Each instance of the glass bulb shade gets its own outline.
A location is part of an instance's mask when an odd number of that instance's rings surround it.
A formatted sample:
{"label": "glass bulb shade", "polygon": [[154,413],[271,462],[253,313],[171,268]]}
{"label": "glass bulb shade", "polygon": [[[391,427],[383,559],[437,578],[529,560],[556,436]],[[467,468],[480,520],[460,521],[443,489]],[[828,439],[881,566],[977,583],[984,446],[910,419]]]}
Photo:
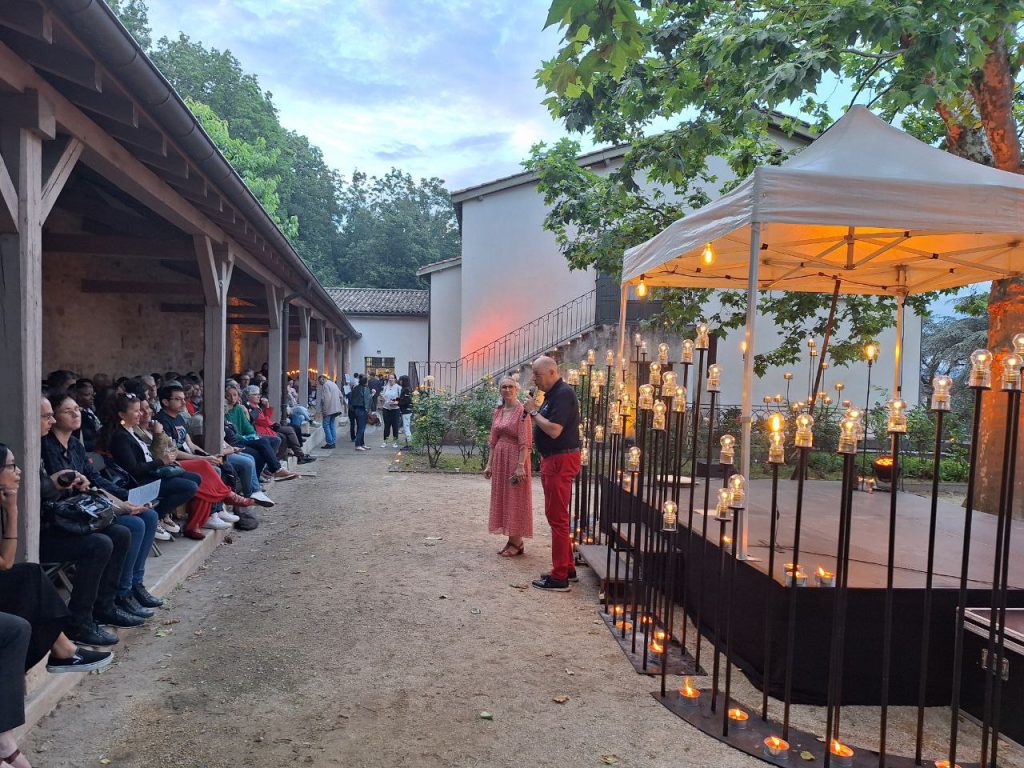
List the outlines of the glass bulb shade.
{"label": "glass bulb shade", "polygon": [[743,509],[745,505],[746,480],[742,474],[732,474],[728,481],[728,488],[731,493],[730,507],[733,509]]}
{"label": "glass bulb shade", "polygon": [[842,407],[847,408],[851,407],[851,400],[847,399],[843,399],[841,403]]}
{"label": "glass bulb shade", "polygon": [[615,357],[613,350],[607,350],[605,358],[605,362],[606,366],[610,367],[614,367]]}
{"label": "glass bulb shade", "polygon": [[811,348],[809,352],[810,357],[812,358],[816,358],[819,354],[816,348]]}
{"label": "glass bulb shade", "polygon": [[658,347],[658,361],[663,365],[668,363],[669,350],[669,346],[666,342],[661,342]]}
{"label": "glass bulb shade", "polygon": [[663,390],[666,396],[672,396],[675,390],[677,383],[677,374],[673,371],[670,370],[663,373],[661,377]]}
{"label": "glass bulb shade", "polygon": [[593,436],[594,443],[599,444],[605,442],[605,426],[600,424],[595,426],[594,431],[594,438]]}
{"label": "glass bulb shade", "polygon": [[601,396],[602,387],[595,381],[592,381],[590,389],[590,394],[591,398],[595,399],[599,399]]}
{"label": "glass bulb shade", "polygon": [[1024,358],[1024,332],[1013,335],[1011,342],[1015,354]]}
{"label": "glass bulb shade", "polygon": [[641,279],[637,286],[636,293],[639,298],[645,298],[648,293],[648,289],[645,281],[642,276]]}
{"label": "glass bulb shade", "polygon": [[612,422],[610,426],[610,430],[612,435],[623,435],[623,425],[622,423],[623,419],[617,416]]}
{"label": "glass bulb shade", "polygon": [[608,415],[609,423],[612,423],[619,418],[620,412],[620,406],[618,401],[613,401],[609,404]]}
{"label": "glass bulb shade", "polygon": [[709,348],[710,341],[709,336],[709,326],[705,323],[699,323],[695,329],[695,348],[705,350]]}
{"label": "glass bulb shade", "polygon": [[773,402],[777,404],[781,403],[783,399],[783,397],[781,393],[777,393],[773,398]]}
{"label": "glass bulb shade", "polygon": [[968,381],[968,386],[974,388],[983,389],[987,389],[991,388],[991,367],[993,356],[989,350],[985,349],[980,349],[975,351],[970,355],[971,369]]}
{"label": "glass bulb shade", "polygon": [[708,392],[719,392],[720,388],[721,366],[717,364],[713,364],[708,367],[706,388]]}
{"label": "glass bulb shade", "polygon": [[588,349],[586,356],[586,362],[588,365],[592,365],[596,364],[596,351],[593,349]]}
{"label": "glass bulb shade", "polygon": [[767,405],[771,403],[772,399],[771,395],[765,395],[762,399],[763,403]]}
{"label": "glass bulb shade", "polygon": [[720,441],[720,451],[719,464],[724,465],[731,465],[734,461],[734,453],[735,439],[732,435],[726,434],[721,436]]}
{"label": "glass bulb shade", "polygon": [[585,440],[585,434],[587,426],[585,421],[581,421],[578,425],[578,432],[580,440],[583,441]]}
{"label": "glass bulb shade", "polygon": [[654,387],[649,384],[643,384],[638,389],[639,393],[637,406],[642,410],[650,410],[653,406],[653,395]]}
{"label": "glass bulb shade", "polygon": [[580,464],[584,467],[589,466],[590,458],[590,452],[589,447],[583,446],[580,450]]}
{"label": "glass bulb shade", "polygon": [[653,408],[654,414],[652,422],[652,428],[656,430],[664,430],[666,427],[666,415],[667,407],[663,401],[659,399],[654,404]]}
{"label": "glass bulb shade", "polygon": [[566,378],[566,383],[572,386],[576,386],[580,384],[580,379],[579,370],[575,368],[571,368],[567,371]]}
{"label": "glass bulb shade", "polygon": [[1002,391],[1017,391],[1021,390],[1021,372],[1022,358],[1016,354],[1012,353],[1003,358],[1002,362],[1003,370],[1001,385]]}
{"label": "glass bulb shade", "polygon": [[842,382],[836,382],[834,385],[835,390],[840,393],[841,393],[844,388],[845,388],[845,384]]}
{"label": "glass bulb shade", "polygon": [[813,433],[814,419],[809,413],[801,413],[796,418],[796,427],[794,443],[798,448],[809,448],[813,447]]}
{"label": "glass bulb shade", "polygon": [[811,338],[807,340],[807,344],[808,348],[812,349],[816,348],[816,343],[815,339]]}
{"label": "glass bulb shade", "polygon": [[629,472],[637,472],[640,470],[641,450],[638,446],[631,446],[627,454],[627,460],[626,467]]}
{"label": "glass bulb shade", "polygon": [[731,490],[728,488],[721,488],[717,490],[718,498],[716,510],[718,517],[728,517],[732,494]]}
{"label": "glass bulb shade", "polygon": [[771,433],[783,433],[785,430],[785,419],[781,413],[774,413],[768,420],[768,428]]}
{"label": "glass bulb shade", "polygon": [[695,343],[689,339],[682,340],[681,349],[681,363],[693,363],[693,355],[695,347]]}
{"label": "glass bulb shade", "polygon": [[646,355],[648,351],[648,346],[646,340],[644,340],[641,344],[641,354]]}
{"label": "glass bulb shade", "polygon": [[789,381],[793,379],[793,373],[789,372],[785,372],[783,375],[784,380]]}
{"label": "glass bulb shade", "polygon": [[877,358],[878,354],[878,346],[874,344],[867,344],[864,349],[865,358],[870,362],[872,362]]}
{"label": "glass bulb shade", "polygon": [[840,431],[837,449],[837,452],[843,454],[855,454],[857,451],[857,445],[860,429],[858,420],[848,417],[844,417],[840,422]]}
{"label": "glass bulb shade", "polygon": [[592,373],[592,381],[599,386],[605,386],[606,382],[606,375],[605,371],[597,370]]}
{"label": "glass bulb shade", "polygon": [[888,411],[887,430],[890,433],[905,433],[907,430],[906,402],[898,397],[889,401],[886,406]]}
{"label": "glass bulb shade", "polygon": [[673,412],[680,413],[686,413],[687,409],[687,391],[685,387],[679,386],[675,390],[675,395],[673,401]]}
{"label": "glass bulb shade", "polygon": [[825,395],[821,398],[822,402],[826,405],[830,405],[833,402],[831,397],[827,395]]}
{"label": "glass bulb shade", "polygon": [[678,510],[677,506],[673,501],[669,500],[664,503],[663,508],[663,531],[675,531],[677,528],[677,520]]}
{"label": "glass bulb shade", "polygon": [[785,463],[785,434],[782,432],[774,432],[768,435],[769,441],[768,462],[776,464],[781,464]]}
{"label": "glass bulb shade", "polygon": [[643,342],[642,337],[640,333],[634,333],[634,346],[639,347]]}
{"label": "glass bulb shade", "polygon": [[932,393],[930,405],[931,410],[936,411],[947,411],[951,410],[951,391],[953,382],[951,377],[944,375],[939,375],[932,378]]}
{"label": "glass bulb shade", "polygon": [[702,250],[701,261],[704,266],[710,266],[714,264],[715,258],[715,253],[711,243],[707,242]]}
{"label": "glass bulb shade", "polygon": [[650,371],[649,382],[652,386],[657,387],[661,386],[661,364],[655,361],[650,364],[649,369]]}

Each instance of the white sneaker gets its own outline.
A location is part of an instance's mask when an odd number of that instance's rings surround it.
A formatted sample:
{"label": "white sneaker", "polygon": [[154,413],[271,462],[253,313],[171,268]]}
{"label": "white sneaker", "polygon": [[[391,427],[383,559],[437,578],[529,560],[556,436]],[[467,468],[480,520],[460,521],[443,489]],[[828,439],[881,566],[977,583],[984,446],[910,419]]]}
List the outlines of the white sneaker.
{"label": "white sneaker", "polygon": [[223,509],[216,514],[222,520],[230,524],[236,523],[240,520],[239,516],[233,513],[228,511],[227,509]]}
{"label": "white sneaker", "polygon": [[219,530],[223,530],[231,528],[230,524],[220,519],[217,514],[211,514],[208,520],[203,527],[204,529]]}
{"label": "white sneaker", "polygon": [[385,442],[381,444],[381,448],[384,449],[385,449],[389,447],[387,443]]}
{"label": "white sneaker", "polygon": [[260,489],[249,496],[261,506],[266,507],[271,507],[275,506],[275,502]]}
{"label": "white sneaker", "polygon": [[398,449],[399,447],[397,441],[393,443],[392,443],[390,447],[393,449]]}
{"label": "white sneaker", "polygon": [[157,524],[155,532],[155,539],[161,541],[168,541],[172,540],[172,536],[167,532],[161,524]]}
{"label": "white sneaker", "polygon": [[169,533],[174,534],[179,533],[181,529],[173,520],[166,516],[161,523],[163,530]]}
{"label": "white sneaker", "polygon": [[365,451],[368,449],[364,446],[356,446],[355,449],[357,451]]}

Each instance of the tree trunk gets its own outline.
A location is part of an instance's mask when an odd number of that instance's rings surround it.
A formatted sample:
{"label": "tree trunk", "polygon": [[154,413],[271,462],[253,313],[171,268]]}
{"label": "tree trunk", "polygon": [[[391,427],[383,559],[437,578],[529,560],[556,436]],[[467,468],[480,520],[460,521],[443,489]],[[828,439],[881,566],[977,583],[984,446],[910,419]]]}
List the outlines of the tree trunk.
{"label": "tree trunk", "polygon": [[[983,396],[981,431],[978,454],[975,505],[977,509],[992,513],[998,512],[999,492],[1002,474],[1005,435],[1007,428],[1007,395],[1001,389],[1002,360],[1012,348],[1011,340],[1014,335],[1024,331],[1024,278],[1011,278],[993,282],[990,295],[988,345],[995,355],[992,371],[993,390]],[[1018,451],[1014,467],[1015,489],[1012,510],[1013,517],[1024,518],[1024,463]]]}

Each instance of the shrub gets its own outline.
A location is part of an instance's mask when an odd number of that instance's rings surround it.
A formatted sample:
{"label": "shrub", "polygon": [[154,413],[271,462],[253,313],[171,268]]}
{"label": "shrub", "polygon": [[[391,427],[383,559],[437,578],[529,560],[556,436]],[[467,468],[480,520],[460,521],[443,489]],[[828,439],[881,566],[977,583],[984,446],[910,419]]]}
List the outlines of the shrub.
{"label": "shrub", "polygon": [[418,391],[413,394],[413,446],[424,448],[430,468],[437,468],[445,438],[452,427],[452,401],[450,396],[440,391]]}

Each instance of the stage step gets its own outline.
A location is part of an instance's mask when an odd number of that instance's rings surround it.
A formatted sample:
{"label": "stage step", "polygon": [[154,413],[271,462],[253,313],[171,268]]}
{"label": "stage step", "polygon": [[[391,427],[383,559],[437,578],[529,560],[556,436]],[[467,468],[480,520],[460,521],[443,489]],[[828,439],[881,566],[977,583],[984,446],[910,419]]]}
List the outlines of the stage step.
{"label": "stage step", "polygon": [[608,568],[609,563],[607,546],[596,544],[583,544],[578,547],[579,554],[597,576],[602,585],[615,581],[615,558],[619,560],[618,582],[624,582],[629,581],[631,568],[627,570],[625,556],[621,553],[613,553],[610,575]]}
{"label": "stage step", "polygon": [[[642,549],[646,541],[647,534],[646,525],[642,523],[617,523],[612,526],[618,539],[624,544],[631,547],[633,543],[637,541],[636,537],[639,536],[639,546]],[[638,526],[638,530],[634,530],[634,526]]]}

